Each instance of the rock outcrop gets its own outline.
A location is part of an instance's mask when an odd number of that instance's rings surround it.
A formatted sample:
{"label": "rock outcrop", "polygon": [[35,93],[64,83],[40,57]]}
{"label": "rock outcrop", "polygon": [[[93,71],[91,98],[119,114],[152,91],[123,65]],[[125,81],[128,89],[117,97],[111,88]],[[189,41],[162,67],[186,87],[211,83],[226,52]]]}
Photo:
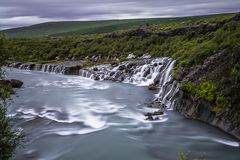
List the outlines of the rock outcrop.
{"label": "rock outcrop", "polygon": [[9,80],[0,80],[0,82],[6,85],[9,85],[13,87],[11,88],[20,88],[23,84],[23,82],[19,80],[13,79]]}
{"label": "rock outcrop", "polygon": [[199,120],[219,128],[228,133],[240,139],[240,126],[238,120],[240,117],[240,99],[239,86],[237,82],[232,79],[231,72],[233,66],[240,62],[240,50],[233,54],[228,52],[229,51],[224,50],[206,59],[202,65],[194,66],[188,70],[183,70],[177,78],[178,82],[182,84],[189,82],[196,84],[206,81],[214,81],[214,82],[218,88],[218,92],[226,96],[231,98],[231,107],[229,107],[220,112],[213,111],[216,106],[215,101],[208,101],[203,98],[193,98],[192,94],[182,89],[180,90],[179,95],[180,102],[177,104],[175,109],[182,114],[187,117]]}

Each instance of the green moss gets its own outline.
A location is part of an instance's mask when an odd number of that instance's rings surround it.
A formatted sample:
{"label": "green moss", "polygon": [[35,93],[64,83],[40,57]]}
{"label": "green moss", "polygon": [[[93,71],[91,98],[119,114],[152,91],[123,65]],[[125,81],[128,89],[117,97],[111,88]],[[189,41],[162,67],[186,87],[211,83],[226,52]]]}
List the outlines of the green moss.
{"label": "green moss", "polygon": [[216,86],[214,82],[212,81],[207,81],[205,82],[204,82],[198,85],[196,85],[191,82],[186,83],[182,85],[182,87],[184,90],[189,92],[192,93],[194,99],[201,97],[202,98],[208,101],[212,101],[214,99],[216,91]]}
{"label": "green moss", "polygon": [[196,95],[205,99],[208,101],[212,101],[214,98],[216,91],[216,86],[214,82],[210,81],[206,82],[204,82],[200,84],[197,88]]}
{"label": "green moss", "polygon": [[235,64],[233,68],[231,70],[231,76],[234,80],[235,82],[239,82],[240,80],[240,64],[236,63],[238,64]]}
{"label": "green moss", "polygon": [[231,99],[230,97],[226,97],[221,94],[217,94],[216,101],[216,105],[213,109],[213,111],[217,112],[221,112],[223,111],[227,108],[231,107]]}
{"label": "green moss", "polygon": [[149,90],[157,90],[157,86],[154,84],[150,84],[148,87]]}
{"label": "green moss", "polygon": [[186,91],[192,94],[193,99],[202,98],[206,100],[206,101],[213,102],[215,106],[213,109],[214,112],[220,112],[226,109],[227,108],[231,107],[231,98],[223,95],[219,92],[217,90],[216,84],[212,81],[206,81],[204,82],[203,82],[198,85],[195,84],[191,82],[186,82],[188,83],[183,84],[181,88]]}

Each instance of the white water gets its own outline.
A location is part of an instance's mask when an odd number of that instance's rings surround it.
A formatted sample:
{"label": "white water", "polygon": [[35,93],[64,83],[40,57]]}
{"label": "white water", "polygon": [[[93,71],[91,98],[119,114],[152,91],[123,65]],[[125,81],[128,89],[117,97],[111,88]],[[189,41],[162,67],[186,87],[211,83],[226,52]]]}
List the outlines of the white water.
{"label": "white water", "polygon": [[[175,159],[180,152],[186,152],[190,151],[197,157],[201,157],[207,151],[206,159],[213,159],[226,160],[224,159],[235,160],[239,154],[239,142],[218,130],[212,127],[199,122],[187,119],[174,112],[167,112],[156,121],[149,121],[145,120],[144,113],[156,111],[154,108],[149,108],[145,105],[154,97],[146,88],[127,84],[107,82],[100,82],[78,76],[66,76],[59,74],[48,74],[40,72],[16,70],[12,70],[8,76],[12,78],[23,80],[24,85],[13,98],[14,102],[9,108],[9,114],[15,118],[17,127],[21,127],[26,134],[27,141],[26,148],[21,149],[16,156],[16,160],[29,159],[51,159],[58,160],[81,159],[88,160],[111,159],[118,160],[127,159],[150,160],[160,159],[169,160]],[[174,87],[175,83],[169,78],[164,78],[172,75],[172,69],[168,69],[174,62],[170,62],[163,64],[164,68],[159,69],[159,88],[166,86],[162,90],[167,96],[163,96],[167,104],[172,103],[170,97],[175,91]],[[140,71],[136,71],[135,75],[144,72],[138,65]],[[157,65],[155,68],[156,72],[150,72],[152,76],[157,73]]]}
{"label": "white water", "polygon": [[[109,64],[103,65],[94,66],[87,69],[79,69],[79,76],[80,76],[92,79],[103,80],[107,80],[120,81],[124,83],[130,83],[139,86],[148,86],[154,84],[160,89],[156,97],[155,101],[157,101],[164,105],[168,109],[173,109],[177,99],[176,99],[175,95],[176,95],[178,91],[178,87],[176,82],[172,82],[172,72],[175,65],[175,61],[167,57],[160,58],[143,60],[139,62],[129,61],[120,63],[118,66],[114,67]],[[62,65],[52,64],[35,65],[34,68],[30,68],[31,64],[21,64],[18,69],[31,70],[35,70],[45,72],[54,73],[58,73],[65,74],[65,66]],[[120,68],[124,66],[125,70]],[[94,68],[98,68],[95,72]]]}

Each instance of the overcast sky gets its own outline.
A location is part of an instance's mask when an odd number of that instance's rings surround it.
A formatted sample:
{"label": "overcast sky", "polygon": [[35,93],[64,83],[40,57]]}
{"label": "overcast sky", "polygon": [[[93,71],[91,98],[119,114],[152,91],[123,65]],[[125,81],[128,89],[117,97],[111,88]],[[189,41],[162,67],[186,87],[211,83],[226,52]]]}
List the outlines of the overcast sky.
{"label": "overcast sky", "polygon": [[10,28],[35,24],[50,21],[75,20],[95,20],[118,19],[136,18],[159,17],[172,17],[179,16],[200,15],[220,13],[235,12],[240,12],[240,0],[0,0],[0,30]]}

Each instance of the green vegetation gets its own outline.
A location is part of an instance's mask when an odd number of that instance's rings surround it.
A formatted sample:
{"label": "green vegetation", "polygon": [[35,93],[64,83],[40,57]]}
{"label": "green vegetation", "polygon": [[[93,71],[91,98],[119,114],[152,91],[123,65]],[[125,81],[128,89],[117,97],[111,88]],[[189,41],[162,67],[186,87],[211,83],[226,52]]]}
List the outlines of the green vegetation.
{"label": "green vegetation", "polygon": [[240,64],[239,63],[235,65],[234,66],[231,70],[231,75],[237,83],[238,82],[240,81]]}
{"label": "green vegetation", "polygon": [[[226,72],[221,73],[209,79],[205,79],[197,84],[191,82],[184,84],[185,89],[191,93],[194,99],[201,98],[213,104],[213,109],[216,113],[224,111],[228,108],[240,113],[239,107],[237,107],[240,85],[240,66],[238,58],[239,53],[238,49],[240,45],[240,24],[239,15],[236,21],[225,22],[237,14],[230,14],[228,15],[220,15],[182,18],[178,19],[164,19],[164,21],[159,19],[137,20],[112,21],[92,22],[86,23],[87,29],[91,29],[91,25],[97,27],[90,32],[85,32],[78,30],[79,24],[75,25],[78,22],[50,23],[42,24],[27,28],[19,29],[18,33],[12,32],[12,36],[19,33],[17,37],[38,37],[36,38],[29,38],[9,39],[6,45],[10,55],[10,62],[17,62],[56,63],[67,60],[89,60],[83,67],[106,63],[116,63],[127,60],[128,54],[134,54],[140,56],[147,53],[154,57],[161,57],[166,56],[171,57],[177,61],[174,75],[178,75],[178,72],[183,69],[190,70],[192,66],[201,65],[209,57],[219,52],[224,51],[230,54],[232,60],[227,62]],[[113,24],[121,27],[120,23],[124,23],[128,30],[121,30],[126,28],[111,27]],[[98,34],[97,28],[105,27],[104,33]],[[238,125],[240,121],[238,117],[230,117]],[[23,36],[21,31],[25,31],[30,34]],[[49,31],[46,34],[55,36],[45,36],[45,31]],[[215,26],[220,26],[219,28],[211,29]],[[149,85],[150,90],[155,88]],[[31,34],[31,28],[35,29]],[[205,29],[207,32],[200,32]],[[74,29],[69,29],[72,27],[77,27]],[[42,27],[42,31],[37,30]],[[108,22],[108,26],[104,25]],[[80,34],[86,35],[76,36]],[[100,23],[103,26],[99,27]],[[112,33],[106,33],[113,31]]]}
{"label": "green vegetation", "polygon": [[[97,35],[59,38],[50,38],[52,37],[29,39],[11,39],[8,48],[11,52],[12,56],[12,61],[16,61],[27,62],[31,61],[35,62],[42,61],[50,61],[54,60],[61,61],[68,59],[75,59],[73,60],[85,59],[85,57],[100,56],[102,61],[106,62],[108,58],[115,57],[119,58],[119,60],[126,60],[127,55],[131,53],[138,55],[148,53],[154,57],[169,56],[178,61],[176,71],[180,66],[185,67],[190,67],[197,64],[201,64],[207,57],[223,49],[232,50],[237,47],[240,40],[240,21],[225,24],[224,26],[216,31],[209,32],[205,34],[201,34],[190,32],[183,35],[167,36],[169,37],[159,36],[151,31],[149,35],[142,35],[141,31],[149,32],[149,30],[144,30],[144,27],[136,30],[123,31],[120,33],[117,32],[109,34],[101,34]],[[140,34],[134,35],[130,34],[136,32]]]}
{"label": "green vegetation", "polygon": [[6,105],[10,95],[13,91],[12,87],[3,80],[3,76],[4,70],[3,72],[2,67],[5,63],[9,56],[9,53],[6,47],[7,42],[5,37],[4,36],[0,36],[0,71],[1,69],[0,76],[0,159],[2,160],[6,160],[10,159],[13,155],[15,150],[19,145],[22,139],[22,135],[18,132],[14,131],[12,128],[12,123],[11,119],[7,116],[7,110]]}
{"label": "green vegetation", "polygon": [[149,90],[157,90],[157,86],[154,84],[150,84],[148,87]]}
{"label": "green vegetation", "polygon": [[176,27],[196,24],[203,23],[214,22],[231,17],[234,14],[222,14],[224,15],[196,16],[192,17],[172,18],[157,18],[141,19],[119,20],[94,21],[73,21],[55,22],[51,22],[39,24],[27,27],[23,27],[14,29],[10,29],[2,32],[7,34],[9,37],[16,38],[31,38],[36,37],[55,36],[53,37],[60,36],[68,36],[85,35],[101,33],[107,33],[120,30],[134,28],[141,26],[150,26],[149,30],[159,29],[158,24],[165,25],[160,28],[169,29]]}
{"label": "green vegetation", "polygon": [[229,107],[231,107],[231,101],[230,97],[226,97],[220,94],[218,94],[216,98],[216,106],[213,110],[217,112],[219,112]]}
{"label": "green vegetation", "polygon": [[202,98],[206,100],[206,101],[213,102],[215,106],[213,109],[213,111],[217,112],[221,112],[227,108],[231,107],[231,98],[223,95],[219,92],[217,91],[217,87],[215,83],[216,82],[210,81],[205,81],[207,82],[203,82],[197,85],[191,82],[188,82],[182,85],[182,89],[188,92],[190,92],[193,97],[193,99]]}
{"label": "green vegetation", "polygon": [[215,97],[216,90],[216,86],[214,82],[210,81],[206,81],[208,82],[204,82],[198,85],[194,85],[192,82],[188,82],[183,85],[182,88],[187,91],[191,93],[192,93],[194,99],[196,99],[200,97],[203,98],[208,101],[213,101]]}

